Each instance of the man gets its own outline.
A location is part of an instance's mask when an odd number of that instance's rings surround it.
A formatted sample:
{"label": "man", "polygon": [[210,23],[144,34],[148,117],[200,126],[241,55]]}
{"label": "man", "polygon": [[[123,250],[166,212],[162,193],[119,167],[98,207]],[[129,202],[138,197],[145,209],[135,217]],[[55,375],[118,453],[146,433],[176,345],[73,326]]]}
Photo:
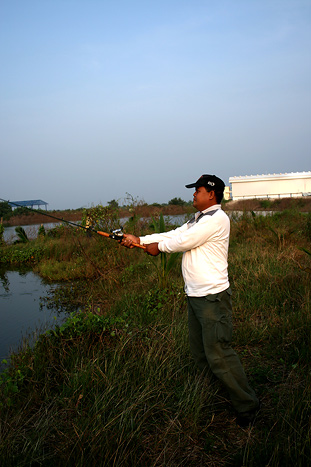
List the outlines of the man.
{"label": "man", "polygon": [[188,318],[190,349],[196,363],[201,370],[208,373],[212,372],[224,385],[228,391],[233,405],[237,413],[237,423],[241,426],[245,427],[253,423],[256,413],[259,408],[259,402],[253,390],[249,385],[239,358],[231,347],[232,329],[232,313],[231,292],[228,276],[228,254],[230,227],[230,222],[228,217],[221,208],[221,202],[225,186],[223,181],[214,175],[204,174],[197,181],[185,186],[189,188],[195,188],[193,199],[193,205],[198,211],[193,219],[180,227],[168,232],[140,237],[125,234],[121,243],[125,246],[131,248],[132,243],[144,244],[149,255],[155,256],[162,252],[168,253],[183,252],[182,269],[188,305]]}

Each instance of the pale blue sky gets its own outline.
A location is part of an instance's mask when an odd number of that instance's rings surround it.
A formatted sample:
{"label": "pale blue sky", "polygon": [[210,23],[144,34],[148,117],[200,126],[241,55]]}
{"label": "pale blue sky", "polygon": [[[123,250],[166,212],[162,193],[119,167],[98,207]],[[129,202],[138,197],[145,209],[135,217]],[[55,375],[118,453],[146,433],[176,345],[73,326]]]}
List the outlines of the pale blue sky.
{"label": "pale blue sky", "polygon": [[221,177],[227,185],[230,176],[306,171],[311,169],[311,0],[135,0],[0,0],[0,197],[9,200],[42,199],[49,203],[49,209],[76,208],[118,199],[122,203],[127,193],[146,202],[166,202],[176,196],[189,201],[192,197],[192,190],[187,190],[183,185],[193,182],[203,173],[212,173]]}

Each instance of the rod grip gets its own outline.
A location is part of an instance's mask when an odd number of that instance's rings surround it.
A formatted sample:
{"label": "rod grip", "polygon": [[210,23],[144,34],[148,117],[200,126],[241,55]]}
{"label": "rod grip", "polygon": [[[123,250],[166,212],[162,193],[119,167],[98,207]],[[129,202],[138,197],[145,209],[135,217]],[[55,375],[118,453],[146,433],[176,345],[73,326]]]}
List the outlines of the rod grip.
{"label": "rod grip", "polygon": [[[133,246],[144,250],[147,248],[143,245],[141,245],[136,243],[132,243]],[[110,237],[110,234],[102,231],[97,231],[98,234],[106,237]]]}
{"label": "rod grip", "polygon": [[144,249],[145,251],[146,247],[146,246],[135,243],[132,243],[133,246],[139,248]]}
{"label": "rod grip", "polygon": [[110,237],[110,234],[107,233],[102,231],[97,231],[96,233],[103,236],[108,237]]}

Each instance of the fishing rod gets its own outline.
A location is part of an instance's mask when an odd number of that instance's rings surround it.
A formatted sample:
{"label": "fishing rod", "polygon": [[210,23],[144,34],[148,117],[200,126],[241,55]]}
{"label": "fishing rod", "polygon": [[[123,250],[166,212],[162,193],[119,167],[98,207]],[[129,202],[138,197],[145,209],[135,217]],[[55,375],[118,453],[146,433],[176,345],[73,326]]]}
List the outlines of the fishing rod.
{"label": "fishing rod", "polygon": [[[122,227],[118,229],[113,230],[109,233],[102,231],[96,230],[90,227],[84,226],[52,215],[40,210],[40,211],[20,204],[8,201],[0,198],[0,201],[13,205],[17,207],[22,207],[34,212],[38,214],[41,214],[59,221],[64,222],[75,227],[84,229],[89,232],[94,232],[102,236],[116,240],[121,242],[124,236]],[[130,244],[135,247],[140,248],[145,250],[146,247],[137,243]]]}

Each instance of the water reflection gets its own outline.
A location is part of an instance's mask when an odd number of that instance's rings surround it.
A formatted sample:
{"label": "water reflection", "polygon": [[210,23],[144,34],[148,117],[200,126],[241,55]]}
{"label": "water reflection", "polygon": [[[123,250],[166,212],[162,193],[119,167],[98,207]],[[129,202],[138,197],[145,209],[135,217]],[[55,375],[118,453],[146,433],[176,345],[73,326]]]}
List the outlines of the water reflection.
{"label": "water reflection", "polygon": [[6,293],[9,293],[9,281],[7,276],[6,271],[4,271],[0,269],[0,280],[3,288]]}
{"label": "water reflection", "polygon": [[31,271],[27,270],[22,271],[6,270],[0,268],[0,362],[4,359],[8,359],[10,353],[17,350],[21,346],[22,342],[25,337],[32,343],[40,333],[52,328],[61,323],[66,317],[66,313],[58,313],[54,310],[44,305],[41,298],[47,295],[54,286],[44,283],[42,279]]}

